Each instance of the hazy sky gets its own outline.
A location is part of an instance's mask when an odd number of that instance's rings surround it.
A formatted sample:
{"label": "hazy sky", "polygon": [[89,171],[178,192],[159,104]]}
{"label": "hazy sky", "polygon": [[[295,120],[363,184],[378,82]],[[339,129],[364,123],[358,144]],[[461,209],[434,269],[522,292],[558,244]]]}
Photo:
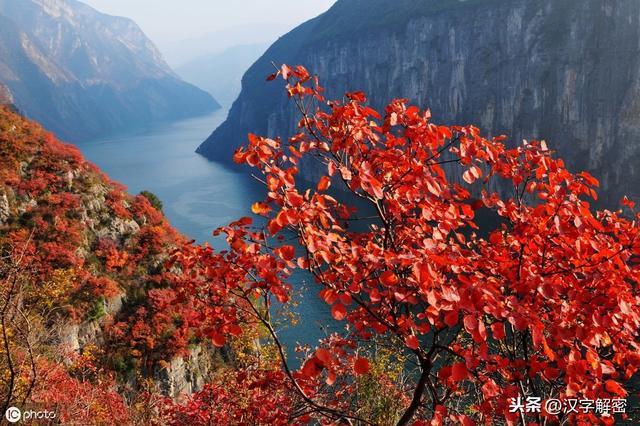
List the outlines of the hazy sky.
{"label": "hazy sky", "polygon": [[[164,51],[177,41],[199,37],[207,33],[217,33],[240,27],[252,30],[247,24],[276,22],[279,27],[289,29],[304,21],[316,16],[328,9],[336,0],[135,0],[81,0],[102,12],[131,18],[136,21],[150,38]],[[263,29],[257,24],[255,30],[257,36]]]}

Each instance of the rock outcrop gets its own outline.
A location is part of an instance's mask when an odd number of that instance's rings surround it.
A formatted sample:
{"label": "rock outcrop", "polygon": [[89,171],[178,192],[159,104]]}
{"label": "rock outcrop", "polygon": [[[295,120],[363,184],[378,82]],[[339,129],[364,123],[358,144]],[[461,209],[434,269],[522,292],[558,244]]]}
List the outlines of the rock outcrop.
{"label": "rock outcrop", "polygon": [[[616,205],[623,194],[640,195],[640,4],[637,0],[404,0],[393,2],[381,0],[339,0],[328,12],[300,26],[277,41],[244,75],[242,92],[234,104],[227,119],[197,151],[211,159],[228,161],[237,145],[245,143],[248,131],[269,136],[292,134],[295,123],[293,106],[287,100],[281,84],[265,83],[265,76],[274,71],[271,62],[301,64],[320,76],[329,98],[340,97],[346,91],[364,90],[376,108],[393,98],[406,98],[421,107],[431,108],[435,122],[446,124],[475,124],[487,135],[508,134],[514,142],[523,139],[543,139],[564,158],[572,171],[588,170],[601,181],[605,205]],[[301,172],[309,176],[314,171],[308,169]]]}

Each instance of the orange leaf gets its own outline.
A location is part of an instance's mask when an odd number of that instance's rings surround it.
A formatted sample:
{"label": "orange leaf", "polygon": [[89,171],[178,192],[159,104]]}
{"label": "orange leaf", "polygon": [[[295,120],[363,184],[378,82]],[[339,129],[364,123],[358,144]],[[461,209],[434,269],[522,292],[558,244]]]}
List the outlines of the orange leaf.
{"label": "orange leaf", "polygon": [[263,216],[267,214],[271,211],[271,208],[266,204],[261,202],[257,202],[253,204],[252,203],[251,209],[254,214],[259,215],[263,215]]}
{"label": "orange leaf", "polygon": [[327,376],[326,383],[326,384],[330,386],[334,384],[336,380],[337,376],[335,372],[333,371],[329,371]]}
{"label": "orange leaf", "polygon": [[330,178],[327,176],[323,176],[318,183],[317,188],[318,191],[323,191],[327,190],[330,186],[331,182],[330,183]]}

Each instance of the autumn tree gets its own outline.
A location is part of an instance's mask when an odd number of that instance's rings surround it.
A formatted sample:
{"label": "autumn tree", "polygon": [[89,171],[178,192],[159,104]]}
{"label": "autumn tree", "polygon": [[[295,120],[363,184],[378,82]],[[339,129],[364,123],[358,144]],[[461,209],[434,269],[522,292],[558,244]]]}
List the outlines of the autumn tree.
{"label": "autumn tree", "polygon": [[[408,104],[406,100],[393,100],[381,114],[369,106],[362,92],[349,93],[341,100],[326,102],[321,86],[303,67],[284,66],[267,79],[284,78],[288,95],[300,111],[299,132],[286,141],[250,135],[248,145],[237,150],[234,160],[255,168],[267,194],[252,206],[253,213],[264,217],[262,226],[245,217],[218,231],[226,236],[230,249],[219,254],[205,247],[175,257],[181,267],[194,270],[183,291],[196,296],[188,302],[204,315],[192,319],[219,347],[239,332],[238,322],[252,320],[268,330],[288,385],[282,388],[299,402],[285,415],[290,423],[305,423],[314,418],[324,424],[481,424],[614,423],[613,414],[586,412],[527,414],[509,409],[509,400],[530,397],[568,399],[626,398],[628,383],[639,367],[640,300],[638,293],[640,243],[635,204],[625,198],[623,211],[595,211],[591,203],[597,196],[598,181],[586,172],[571,174],[543,141],[509,145],[505,136],[488,139],[474,126],[442,126],[432,123],[430,112]],[[344,330],[321,342],[307,353],[300,369],[294,369],[273,323],[275,302],[289,304],[293,288],[291,274],[297,268],[314,276],[319,297],[329,305],[334,320],[344,323]],[[389,386],[401,406],[392,418],[382,419],[359,396],[363,381],[376,373],[378,390]],[[380,345],[390,351],[391,362],[402,365],[402,379],[389,380],[390,373],[375,360]],[[311,187],[299,175],[314,162],[324,173]],[[494,216],[493,226],[478,218]]]}
{"label": "autumn tree", "polygon": [[0,372],[0,398],[2,402],[0,409],[3,413],[13,404],[23,404],[29,400],[36,383],[37,366],[36,351],[39,345],[39,337],[31,314],[25,307],[25,301],[30,295],[29,283],[33,277],[33,273],[28,266],[31,246],[30,239],[24,244],[16,247],[8,247],[0,252]]}

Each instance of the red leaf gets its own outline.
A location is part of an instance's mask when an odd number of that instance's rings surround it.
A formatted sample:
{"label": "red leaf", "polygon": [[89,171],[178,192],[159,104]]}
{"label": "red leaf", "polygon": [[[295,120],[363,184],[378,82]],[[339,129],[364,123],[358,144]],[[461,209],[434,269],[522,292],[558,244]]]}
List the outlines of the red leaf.
{"label": "red leaf", "polygon": [[416,336],[414,335],[410,335],[405,338],[405,345],[411,349],[416,350],[418,349],[420,345],[418,340]]}
{"label": "red leaf", "polygon": [[341,303],[342,303],[345,305],[350,305],[352,302],[352,296],[348,293],[343,293],[339,295],[339,299]]}
{"label": "red leaf", "polygon": [[474,211],[478,210],[484,206],[484,204],[482,200],[478,199],[479,200],[475,200],[471,205],[471,207]]}
{"label": "red leaf", "polygon": [[492,334],[494,339],[501,340],[505,338],[505,331],[504,324],[500,322],[496,322],[491,325]]}
{"label": "red leaf", "polygon": [[585,171],[582,172],[577,175],[581,177],[586,181],[588,185],[595,187],[599,187],[599,181],[589,173]]}
{"label": "red leaf", "polygon": [[291,261],[294,257],[295,253],[295,250],[293,246],[289,245],[285,245],[285,246],[280,247],[275,250],[278,255],[279,256],[283,259],[287,261]]}
{"label": "red leaf", "polygon": [[396,274],[392,271],[390,270],[386,270],[380,277],[380,281],[381,281],[383,285],[389,286],[393,286],[399,283],[399,279]]}
{"label": "red leaf", "polygon": [[247,226],[252,224],[253,223],[253,219],[249,217],[242,217],[236,222],[240,225],[243,226]]}
{"label": "red leaf", "polygon": [[490,379],[482,386],[481,390],[485,399],[489,399],[494,397],[498,395],[500,389],[499,388],[497,384],[491,379]]}
{"label": "red leaf", "polygon": [[333,371],[329,371],[327,376],[326,383],[326,384],[330,386],[334,384],[336,380],[337,376],[335,372]]}
{"label": "red leaf", "polygon": [[242,329],[239,325],[235,324],[231,324],[228,329],[230,334],[236,337],[240,336],[242,333]]}
{"label": "red leaf", "polygon": [[379,199],[383,199],[384,197],[384,193],[382,187],[382,183],[376,179],[372,177],[369,181],[372,190],[375,197]]}
{"label": "red leaf", "polygon": [[358,357],[354,363],[353,369],[355,374],[358,375],[366,374],[370,369],[370,365],[368,360],[364,358]]}
{"label": "red leaf", "polygon": [[463,321],[464,325],[464,326],[467,332],[471,334],[474,334],[477,329],[478,324],[476,318],[470,315],[466,315]]}
{"label": "red leaf", "polygon": [[271,234],[274,235],[278,233],[282,228],[282,227],[278,222],[278,221],[274,219],[270,221],[269,222],[267,226],[267,227]]}
{"label": "red leaf", "polygon": [[626,396],[627,394],[626,390],[617,382],[613,380],[607,380],[605,383],[605,387],[607,391],[613,394],[620,396]]}
{"label": "red leaf", "polygon": [[451,377],[454,381],[458,382],[464,380],[469,377],[468,376],[468,371],[465,363],[463,362],[459,362],[461,363],[457,363],[452,366]]}
{"label": "red leaf", "polygon": [[331,161],[328,164],[328,172],[329,176],[334,176],[337,169],[335,162]]}
{"label": "red leaf", "polygon": [[316,354],[315,354],[319,361],[321,361],[324,366],[327,366],[331,364],[331,356],[330,352],[326,349],[322,348],[319,348],[316,352]]}
{"label": "red leaf", "polygon": [[346,97],[350,99],[351,100],[356,101],[362,103],[366,101],[366,96],[363,91],[358,91],[356,92],[346,93]]}
{"label": "red leaf", "polygon": [[458,322],[458,311],[449,311],[445,316],[444,320],[446,325],[450,327],[451,327],[455,326]]}
{"label": "red leaf", "polygon": [[339,321],[343,320],[346,316],[346,310],[345,306],[338,302],[338,303],[334,304],[331,311],[332,315],[335,320]]}
{"label": "red leaf", "polygon": [[317,377],[322,371],[322,368],[318,365],[317,358],[314,357],[307,360],[304,364],[301,371],[303,375],[313,378]]}
{"label": "red leaf", "polygon": [[288,191],[290,192],[287,192],[287,197],[289,201],[293,207],[297,208],[301,207],[304,203],[304,199],[301,195],[296,192],[292,191]]}
{"label": "red leaf", "polygon": [[630,209],[634,209],[635,205],[635,202],[631,201],[627,196],[624,196],[622,202],[622,204],[626,206]]}
{"label": "red leaf", "polygon": [[223,334],[215,332],[216,333],[212,333],[211,338],[214,345],[214,346],[218,347],[222,347],[225,345],[226,341],[225,337]]}

